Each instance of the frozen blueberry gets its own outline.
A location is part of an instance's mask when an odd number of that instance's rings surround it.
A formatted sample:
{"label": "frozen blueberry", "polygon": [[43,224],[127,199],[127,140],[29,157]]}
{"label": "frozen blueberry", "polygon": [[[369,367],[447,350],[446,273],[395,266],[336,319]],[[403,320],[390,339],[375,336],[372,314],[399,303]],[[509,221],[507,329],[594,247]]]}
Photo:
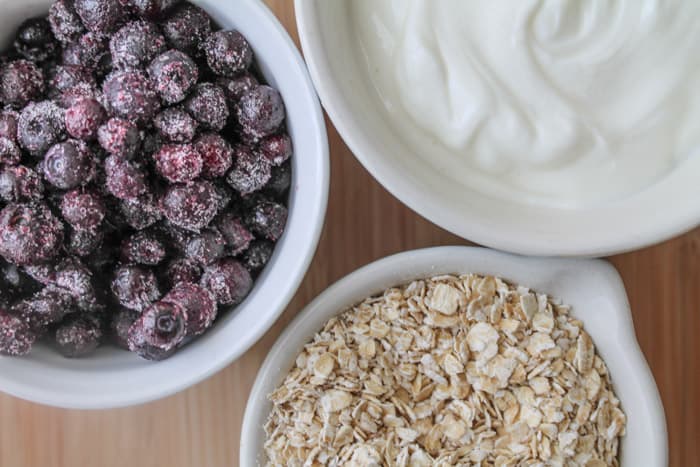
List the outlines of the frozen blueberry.
{"label": "frozen blueberry", "polygon": [[274,166],[279,166],[290,158],[292,154],[292,143],[290,137],[285,134],[278,134],[269,136],[261,140],[258,146],[258,150],[261,155],[269,160],[270,163]]}
{"label": "frozen blueberry", "polygon": [[127,308],[120,308],[117,312],[112,315],[109,327],[113,338],[118,347],[128,350],[128,330],[139,317],[140,313],[134,310],[131,310]]}
{"label": "frozen blueberry", "polygon": [[102,98],[100,91],[93,85],[88,83],[80,83],[63,91],[58,98],[58,102],[62,108],[67,109],[77,104],[84,99],[93,99],[100,102]]}
{"label": "frozen blueberry", "polygon": [[130,22],[125,25],[114,34],[110,41],[110,49],[114,67],[122,69],[133,68],[139,68],[148,64],[160,53],[165,49],[165,39],[158,29],[156,25],[147,21],[140,20]]}
{"label": "frozen blueberry", "polygon": [[175,7],[161,25],[165,36],[170,45],[174,48],[189,53],[195,53],[204,39],[211,33],[211,20],[207,13],[200,8],[187,2],[185,2]]}
{"label": "frozen blueberry", "polygon": [[272,242],[265,240],[255,240],[250,245],[243,256],[243,260],[246,267],[252,274],[258,274],[269,261],[274,250],[274,245]]}
{"label": "frozen blueberry", "polygon": [[162,301],[176,304],[184,309],[187,317],[186,334],[189,336],[195,336],[201,334],[212,325],[217,314],[217,304],[212,295],[209,291],[196,284],[185,282],[180,282],[164,297]]}
{"label": "frozen blueberry", "polygon": [[220,215],[216,222],[216,226],[223,236],[226,242],[230,254],[236,256],[247,249],[254,237],[234,212],[230,211],[226,211]]}
{"label": "frozen blueberry", "polygon": [[276,132],[281,125],[285,117],[284,105],[281,96],[278,91],[271,87],[266,85],[262,85],[254,88],[242,95],[235,107],[235,112],[238,123],[244,135],[255,140],[260,139]]}
{"label": "frozen blueberry", "polygon": [[42,101],[28,104],[21,112],[18,122],[18,142],[24,149],[35,155],[41,156],[53,145],[64,137],[65,133],[65,128],[63,110],[55,103],[51,101]]}
{"label": "frozen blueberry", "polygon": [[88,68],[80,65],[60,65],[56,68],[56,72],[50,82],[50,87],[62,93],[63,92],[81,84],[87,84],[93,87],[97,85],[96,84],[94,77]]}
{"label": "frozen blueberry", "polygon": [[135,70],[113,71],[105,80],[103,86],[103,92],[107,109],[111,115],[140,123],[148,122],[158,113],[160,106],[159,100],[147,77],[142,72]]}
{"label": "frozen blueberry", "polygon": [[154,266],[161,262],[166,257],[166,250],[164,244],[153,233],[141,231],[134,234],[125,240],[122,245],[122,260],[128,263],[134,263]]}
{"label": "frozen blueberry", "polygon": [[44,187],[40,177],[35,171],[28,167],[21,165],[15,166],[6,166],[0,169],[0,198],[7,202],[18,202],[37,201],[43,198]]}
{"label": "frozen blueberry", "polygon": [[243,301],[250,291],[252,287],[252,279],[250,274],[246,268],[239,262],[231,258],[226,258],[220,260],[213,264],[206,267],[203,275],[201,279],[201,285],[212,293],[219,304],[224,305],[236,305]]}
{"label": "frozen blueberry", "polygon": [[4,355],[15,356],[25,355],[29,353],[37,337],[30,327],[18,317],[9,313],[4,309],[0,309],[0,354]]}
{"label": "frozen blueberry", "polygon": [[126,3],[140,16],[151,19],[158,19],[169,9],[181,0],[126,0]]}
{"label": "frozen blueberry", "polygon": [[71,229],[69,233],[66,248],[70,254],[80,257],[86,257],[96,252],[101,247],[103,239],[103,232],[99,230]]}
{"label": "frozen blueberry", "polygon": [[68,358],[78,358],[87,356],[93,353],[99,345],[102,337],[102,332],[100,320],[94,314],[84,313],[79,313],[67,317],[57,328],[55,334],[55,340],[57,348],[62,355]]}
{"label": "frozen blueberry", "polygon": [[185,102],[185,109],[205,128],[220,132],[225,126],[229,116],[229,111],[225,95],[221,87],[211,83],[198,83],[189,98]]}
{"label": "frozen blueberry", "polygon": [[238,103],[242,95],[259,85],[258,81],[250,72],[246,72],[234,78],[220,77],[216,78],[216,83],[221,86],[231,107]]}
{"label": "frozen blueberry", "polygon": [[111,55],[109,51],[109,39],[106,35],[94,32],[88,32],[80,36],[78,40],[66,45],[62,52],[63,65],[85,66],[101,77],[111,68]]}
{"label": "frozen blueberry", "polygon": [[[176,349],[186,336],[188,319],[186,311],[178,303],[159,301],[146,309],[143,314],[130,328],[128,337],[129,349],[146,359],[159,359]],[[157,350],[156,356],[152,354],[151,349]]]}
{"label": "frozen blueberry", "polygon": [[158,173],[167,180],[172,183],[182,183],[189,182],[195,179],[200,175],[202,168],[202,158],[198,150],[191,144],[168,144],[163,146],[153,156]]}
{"label": "frozen blueberry", "polygon": [[33,100],[40,98],[44,91],[44,77],[42,72],[35,64],[28,60],[20,59],[4,64],[0,69],[0,98],[4,103],[17,108],[23,107]]}
{"label": "frozen blueberry", "polygon": [[174,104],[180,102],[185,99],[196,83],[198,79],[199,73],[197,66],[193,60],[183,52],[176,50],[170,50],[155,58],[151,63],[148,69],[149,74],[154,84],[155,89],[166,104]]}
{"label": "frozen blueberry", "polygon": [[0,259],[0,279],[2,282],[3,288],[11,293],[15,297],[25,297],[37,292],[42,288],[42,285],[35,280],[23,270],[12,264]]}
{"label": "frozen blueberry", "polygon": [[80,190],[74,190],[64,194],[61,204],[61,212],[64,219],[76,229],[89,230],[95,231],[101,224],[106,214],[106,208],[101,198],[93,192]]}
{"label": "frozen blueberry", "polygon": [[77,307],[84,311],[97,311],[100,307],[98,300],[97,293],[93,281],[93,275],[92,271],[76,258],[67,258],[58,264],[52,277],[52,283],[69,293],[73,299]]}
{"label": "frozen blueberry", "polygon": [[143,311],[154,302],[159,299],[161,295],[157,281],[153,271],[141,266],[129,265],[120,267],[115,271],[111,284],[111,289],[113,294],[122,306],[139,311]]}
{"label": "frozen blueberry", "polygon": [[291,185],[292,176],[291,165],[289,161],[277,167],[273,167],[271,177],[265,188],[266,190],[276,197],[281,197],[288,191]]}
{"label": "frozen blueberry", "polygon": [[226,244],[225,240],[221,233],[215,229],[206,229],[199,234],[192,237],[185,247],[185,253],[186,257],[202,266],[210,264],[223,256]]}
{"label": "frozen blueberry", "polygon": [[135,123],[127,120],[116,118],[112,118],[98,129],[98,141],[101,147],[110,154],[127,159],[131,159],[139,148],[140,142],[140,136],[138,128]]}
{"label": "frozen blueberry", "polygon": [[162,216],[159,205],[154,196],[150,192],[131,200],[124,200],[120,202],[120,211],[128,225],[137,230],[142,230],[151,226],[160,220]]}
{"label": "frozen blueberry", "polygon": [[186,112],[182,109],[171,107],[163,111],[156,116],[153,123],[161,136],[165,141],[176,143],[190,143],[196,134],[197,126],[197,122]]}
{"label": "frozen blueberry", "polygon": [[65,190],[71,189],[88,183],[95,177],[95,159],[88,148],[84,143],[73,140],[68,140],[62,143],[59,143],[51,147],[47,152],[42,163],[43,173],[46,180],[52,185],[57,188]]}
{"label": "frozen blueberry", "polygon": [[217,214],[219,197],[213,184],[206,181],[196,181],[186,185],[173,185],[169,187],[161,201],[161,208],[164,216],[171,222],[177,226],[196,232],[207,226]]}
{"label": "frozen blueberry", "polygon": [[269,181],[271,177],[271,165],[267,159],[259,156],[249,147],[244,145],[237,145],[234,149],[234,164],[226,179],[230,186],[243,195],[247,195],[263,188]]}
{"label": "frozen blueberry", "polygon": [[12,306],[11,312],[25,322],[34,332],[42,332],[48,326],[60,322],[66,315],[75,311],[73,299],[69,292],[55,285],[48,285],[31,297],[21,301]]}
{"label": "frozen blueberry", "polygon": [[30,18],[22,23],[18,29],[14,44],[15,50],[26,59],[35,62],[43,62],[54,56],[58,47],[49,22],[46,18]]}
{"label": "frozen blueberry", "polygon": [[49,208],[42,204],[8,204],[0,213],[0,253],[5,259],[18,265],[28,265],[40,263],[51,259],[58,254],[63,240],[63,225],[51,212]]}
{"label": "frozen blueberry", "polygon": [[272,241],[277,241],[283,234],[287,219],[287,208],[278,203],[270,201],[262,201],[255,205],[255,206],[246,219],[247,223],[253,232],[265,237]]}
{"label": "frozen blueberry", "polygon": [[146,178],[143,170],[137,165],[129,161],[116,156],[109,156],[105,161],[105,165],[106,187],[109,193],[118,198],[124,200],[128,200],[135,199],[147,192]]}
{"label": "frozen blueberry", "polygon": [[79,38],[85,30],[81,20],[73,6],[73,0],[55,0],[50,7],[48,19],[52,30],[55,37],[63,43],[73,42]]}
{"label": "frozen blueberry", "polygon": [[165,281],[172,287],[181,282],[198,283],[202,274],[202,270],[197,264],[190,260],[185,258],[180,258],[170,262],[165,272]]}
{"label": "frozen blueberry", "polygon": [[234,77],[249,68],[253,60],[253,51],[244,36],[235,30],[227,31],[222,31],[213,32],[202,44],[202,48],[205,53],[208,65],[213,72],[219,75],[230,77]]}
{"label": "frozen blueberry", "polygon": [[0,137],[6,138],[12,142],[16,143],[17,141],[18,121],[19,115],[16,111],[10,110],[5,110],[0,113]]}
{"label": "frozen blueberry", "polygon": [[205,133],[198,138],[195,143],[195,147],[201,155],[203,162],[202,172],[203,176],[210,178],[216,178],[223,177],[232,165],[233,157],[233,150],[230,144],[218,134],[214,133]]}
{"label": "frozen blueberry", "polygon": [[100,103],[95,99],[89,98],[85,98],[79,100],[66,110],[65,115],[65,126],[68,133],[75,138],[88,141],[94,139],[97,135],[98,128],[106,120],[106,114]]}
{"label": "frozen blueberry", "polygon": [[114,31],[122,20],[125,12],[118,0],[74,0],[74,8],[80,18],[87,29],[94,32],[105,33],[109,33]]}

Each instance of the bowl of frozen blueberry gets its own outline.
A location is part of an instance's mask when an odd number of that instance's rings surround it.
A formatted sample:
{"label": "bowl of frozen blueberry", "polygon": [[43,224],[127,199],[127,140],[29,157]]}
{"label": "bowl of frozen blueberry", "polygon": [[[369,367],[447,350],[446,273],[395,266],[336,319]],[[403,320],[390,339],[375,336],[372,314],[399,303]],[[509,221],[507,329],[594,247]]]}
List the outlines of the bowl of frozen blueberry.
{"label": "bowl of frozen blueberry", "polygon": [[169,395],[209,376],[243,353],[271,326],[293,296],[313,256],[323,223],[328,193],[328,149],[322,113],[302,60],[289,36],[261,1],[220,2],[215,0],[26,0],[4,2],[0,32],[0,303],[0,390],[38,403],[77,408],[106,408],[140,403]]}

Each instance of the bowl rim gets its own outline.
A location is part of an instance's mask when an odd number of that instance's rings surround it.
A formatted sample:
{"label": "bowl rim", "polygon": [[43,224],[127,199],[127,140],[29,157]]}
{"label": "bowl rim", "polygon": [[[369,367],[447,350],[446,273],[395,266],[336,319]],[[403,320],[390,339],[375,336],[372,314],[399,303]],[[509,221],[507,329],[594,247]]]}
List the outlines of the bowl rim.
{"label": "bowl rim", "polygon": [[[304,200],[303,245],[283,244],[293,219],[297,219],[302,213],[292,207],[293,196],[298,204],[300,198],[294,195],[296,176],[294,172],[290,198],[290,212],[286,230],[275,251],[269,265],[260,276],[248,298],[234,312],[239,312],[246,307],[246,301],[256,294],[263,283],[273,285],[273,281],[265,280],[284,250],[284,256],[289,274],[287,281],[275,281],[272,311],[264,314],[260,313],[260,318],[236,344],[236,351],[216,353],[204,364],[191,365],[187,373],[177,378],[154,382],[149,386],[131,380],[129,387],[107,394],[96,394],[85,397],[85,386],[78,382],[74,385],[84,391],[79,394],[71,393],[68,385],[63,382],[57,382],[58,389],[0,375],[0,390],[13,396],[36,403],[63,408],[76,409],[107,409],[136,405],[167,397],[206,379],[223,368],[242,355],[264,335],[283,312],[297,291],[314,256],[323,229],[328,200],[330,173],[329,151],[326,125],[318,98],[299,50],[283,26],[269,8],[259,0],[238,0],[253,14],[246,21],[267,22],[271,33],[270,38],[288,59],[299,82],[304,86],[296,91],[302,97],[306,120],[302,131],[308,134],[309,146],[315,150],[304,156],[317,174],[309,197]],[[206,335],[186,346],[181,353],[166,361],[157,363],[142,362],[154,368],[174,362],[180,357],[184,363],[193,363],[186,357],[187,349],[207,345]],[[228,322],[223,322],[209,331],[221,343]],[[88,371],[95,368],[91,359],[83,359],[77,371]],[[301,236],[301,221],[297,220],[296,234]],[[29,373],[37,370],[28,366],[21,370]],[[112,348],[106,349],[102,348],[97,351],[112,352]],[[23,360],[16,357],[0,357],[15,360]],[[34,349],[48,354],[48,349]],[[64,357],[51,357],[55,362]],[[94,375],[95,379],[109,375]],[[30,364],[31,356],[23,363]]]}
{"label": "bowl rim", "polygon": [[[498,275],[505,277],[536,269],[542,283],[551,280],[561,288],[578,277],[597,277],[599,282],[610,284],[607,293],[615,310],[617,328],[607,331],[613,336],[612,343],[606,343],[608,353],[623,349],[625,356],[616,357],[627,366],[635,377],[636,388],[642,396],[643,411],[653,423],[649,444],[653,456],[646,465],[653,467],[667,466],[668,460],[668,443],[664,409],[655,381],[637,341],[624,285],[616,269],[606,260],[590,259],[526,257],[479,247],[457,246],[442,246],[406,251],[382,258],[357,269],[329,286],[301,311],[285,329],[271,347],[259,370],[249,395],[241,429],[239,463],[243,466],[261,465],[261,453],[254,448],[261,445],[262,422],[267,418],[270,406],[267,396],[282,379],[300,350],[328,319],[359,300],[393,286],[413,280],[446,273],[439,258],[447,258],[464,266],[465,271],[451,271],[457,273],[471,272],[493,274],[492,270],[479,272],[479,268],[492,268],[494,264],[502,271]],[[345,296],[348,289],[352,290],[352,299],[340,304],[336,296]],[[566,302],[567,298],[554,296]],[[613,385],[617,384],[613,374]],[[622,467],[628,466],[623,460]],[[541,291],[550,294],[554,291]]]}
{"label": "bowl rim", "polygon": [[[470,206],[464,206],[463,211],[458,213],[444,203],[440,196],[432,190],[417,190],[408,170],[390,164],[363,129],[360,122],[344,102],[344,93],[334,76],[326,51],[318,13],[317,0],[295,0],[295,12],[298,32],[308,69],[322,104],[334,126],[355,157],[386,190],[419,215],[458,236],[492,248],[519,254],[537,256],[598,257],[623,253],[656,244],[687,232],[700,224],[700,205],[682,211],[670,218],[664,218],[665,222],[646,222],[641,230],[639,225],[623,224],[614,229],[604,230],[605,235],[590,235],[586,232],[568,232],[553,239],[544,229],[536,225],[525,230],[524,226],[497,225]],[[621,208],[606,217],[613,218],[626,210]],[[592,219],[600,222],[606,220],[602,214],[599,219]],[[496,201],[502,204],[515,204]]]}

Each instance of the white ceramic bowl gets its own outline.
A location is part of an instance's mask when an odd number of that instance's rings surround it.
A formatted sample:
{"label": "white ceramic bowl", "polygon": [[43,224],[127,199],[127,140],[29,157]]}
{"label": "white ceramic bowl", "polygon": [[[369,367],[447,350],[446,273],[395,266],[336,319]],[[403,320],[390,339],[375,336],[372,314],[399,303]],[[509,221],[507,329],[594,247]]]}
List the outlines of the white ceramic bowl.
{"label": "white ceramic bowl", "polygon": [[621,200],[585,209],[556,209],[496,200],[442,175],[397,134],[385,117],[386,113],[373,86],[366,77],[366,64],[357,52],[358,48],[348,8],[352,2],[345,0],[295,0],[298,29],[307,65],[322,103],[340,134],[358,159],[384,187],[415,211],[453,233],[490,247],[528,255],[601,256],[631,250],[652,244],[689,230],[700,222],[700,185],[696,182],[700,170],[700,158],[691,158],[649,189]]}
{"label": "white ceramic bowl", "polygon": [[346,308],[389,287],[409,282],[414,279],[449,273],[479,273],[500,276],[510,281],[550,295],[572,306],[572,315],[583,321],[585,328],[592,337],[599,353],[607,364],[612,377],[614,388],[628,417],[627,434],[622,440],[621,467],[662,467],[667,465],[667,439],[664,413],[656,386],[637,343],[625,290],[619,275],[609,263],[600,260],[527,258],[475,247],[439,247],[400,253],[374,262],[341,279],[322,293],[290,324],[271,349],[259,372],[250,395],[242,426],[240,461],[241,467],[249,467],[264,464],[263,442],[265,438],[263,426],[271,407],[267,397],[285,376],[303,347],[329,318]]}
{"label": "white ceramic bowl", "polygon": [[[157,363],[147,362],[130,353],[107,346],[101,347],[94,356],[84,359],[65,359],[53,350],[39,344],[28,357],[20,358],[0,357],[0,390],[31,401],[69,408],[107,408],[140,403],[163,397],[197,383],[225,366],[243,353],[258,340],[282,312],[297,289],[314,254],[324,219],[328,193],[329,167],[326,129],[320,107],[304,64],[293,42],[271,12],[259,0],[239,0],[228,2],[213,0],[198,0],[193,2],[207,10],[223,28],[237,28],[247,37],[255,52],[258,65],[268,81],[281,92],[285,102],[288,128],[294,144],[293,179],[289,208],[290,213],[285,233],[277,245],[273,257],[245,301],[232,312],[220,319],[211,330],[167,360]],[[23,19],[48,12],[50,0],[10,0],[2,2],[3,14],[0,19],[1,43],[5,45]]]}

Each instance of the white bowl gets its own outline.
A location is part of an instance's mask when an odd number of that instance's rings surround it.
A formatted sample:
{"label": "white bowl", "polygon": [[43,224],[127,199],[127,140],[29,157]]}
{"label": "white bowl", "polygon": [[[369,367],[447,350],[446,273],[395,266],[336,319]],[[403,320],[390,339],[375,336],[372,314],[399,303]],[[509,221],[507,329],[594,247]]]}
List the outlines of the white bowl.
{"label": "white bowl", "polygon": [[351,1],[295,0],[298,29],[306,61],[322,103],[339,132],[352,151],[369,172],[388,190],[416,212],[453,233],[490,247],[528,255],[602,256],[643,247],[666,239],[686,231],[700,223],[700,185],[697,180],[700,169],[700,158],[691,158],[650,188],[620,200],[585,209],[560,209],[496,200],[442,175],[397,134],[388,120],[382,104],[366,72],[367,65],[357,52],[359,46],[352,27],[352,16],[348,10]]}
{"label": "white bowl", "polygon": [[326,321],[348,307],[387,288],[416,279],[449,273],[478,273],[499,276],[513,282],[553,296],[572,306],[572,314],[583,322],[611,373],[614,388],[628,417],[627,433],[621,444],[621,467],[661,467],[667,465],[667,439],[664,412],[655,383],[637,343],[624,286],[615,269],[608,263],[600,260],[527,258],[475,247],[439,247],[400,253],[369,264],[341,279],[318,296],[286,329],[271,349],[259,372],[249,398],[242,426],[240,461],[242,467],[262,465],[265,458],[263,448],[265,437],[263,427],[271,408],[267,397],[283,379],[304,346]]}
{"label": "white bowl", "polygon": [[[145,402],[172,394],[204,379],[225,366],[243,353],[261,337],[284,309],[297,289],[314,254],[324,220],[328,194],[329,166],[326,129],[319,104],[302,59],[293,42],[271,12],[259,0],[239,0],[228,2],[213,0],[199,0],[193,2],[206,9],[223,28],[237,28],[247,37],[255,52],[258,65],[268,81],[281,92],[285,102],[288,128],[295,150],[293,161],[293,182],[289,203],[289,217],[285,233],[277,245],[273,256],[248,298],[232,312],[224,316],[204,335],[167,360],[156,363],[147,362],[130,353],[108,346],[101,347],[94,356],[84,359],[66,359],[47,347],[39,344],[28,357],[18,358],[0,357],[0,390],[24,399],[46,404],[70,408],[108,408]],[[0,20],[3,44],[7,44],[16,27],[27,17],[46,13],[51,2],[47,0],[3,1],[3,14]]]}

